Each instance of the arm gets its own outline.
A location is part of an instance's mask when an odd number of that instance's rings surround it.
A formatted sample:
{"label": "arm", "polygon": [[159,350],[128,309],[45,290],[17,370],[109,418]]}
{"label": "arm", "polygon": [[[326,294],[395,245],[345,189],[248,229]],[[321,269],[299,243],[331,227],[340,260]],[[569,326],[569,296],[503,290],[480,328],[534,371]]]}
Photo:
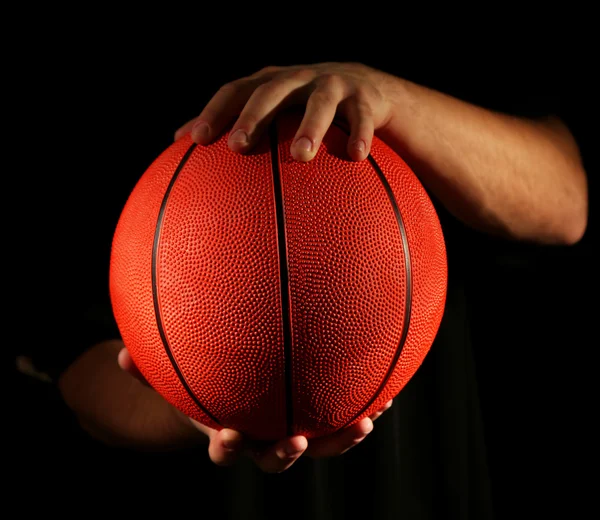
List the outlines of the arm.
{"label": "arm", "polygon": [[347,149],[352,159],[361,160],[367,156],[373,134],[380,136],[410,164],[425,186],[458,218],[475,229],[519,240],[559,244],[573,244],[581,238],[587,225],[587,182],[576,142],[565,125],[553,115],[537,120],[515,117],[485,109],[381,71],[356,63],[325,63],[309,66],[269,67],[253,75],[223,86],[208,103],[197,118],[190,121],[175,133],[176,138],[190,130],[196,143],[209,143],[232,119],[237,118],[231,130],[229,144],[234,151],[245,152],[252,147],[278,108],[301,101],[306,102],[306,113],[295,137],[291,152],[297,160],[309,160],[313,158],[326,131],[337,113],[342,114],[352,127]]}
{"label": "arm", "polygon": [[126,372],[120,369],[117,359],[123,344],[119,339],[98,343],[86,351],[63,372],[58,382],[60,391],[65,402],[74,413],[82,426],[91,436],[107,444],[138,449],[159,450],[192,445],[207,442],[207,437],[195,428],[186,417],[171,406],[154,391]]}
{"label": "arm", "polygon": [[556,117],[536,120],[511,116],[491,111],[403,80],[389,81],[393,88],[393,111],[388,124],[381,131],[381,137],[416,167],[422,181],[453,214],[475,229],[520,239],[549,243],[572,244],[578,241],[584,233],[587,217],[587,184],[577,145],[566,126]]}

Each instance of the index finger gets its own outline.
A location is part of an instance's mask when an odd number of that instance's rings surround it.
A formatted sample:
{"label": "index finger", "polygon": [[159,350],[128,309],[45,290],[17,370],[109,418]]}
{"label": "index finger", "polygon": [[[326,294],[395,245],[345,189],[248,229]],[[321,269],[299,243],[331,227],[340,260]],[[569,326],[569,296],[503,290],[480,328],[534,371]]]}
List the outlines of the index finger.
{"label": "index finger", "polygon": [[189,121],[175,132],[175,141],[190,131],[193,142],[200,144],[208,144],[218,136],[232,119],[240,113],[257,85],[265,80],[257,76],[257,78],[244,78],[230,82],[222,86],[212,97],[197,117]]}
{"label": "index finger", "polygon": [[198,116],[185,124],[175,132],[175,141],[190,131],[193,142],[200,144],[208,144],[217,137],[234,118],[239,115],[255,90],[258,86],[268,81],[282,67],[270,66],[262,69],[249,76],[226,83],[215,93]]}

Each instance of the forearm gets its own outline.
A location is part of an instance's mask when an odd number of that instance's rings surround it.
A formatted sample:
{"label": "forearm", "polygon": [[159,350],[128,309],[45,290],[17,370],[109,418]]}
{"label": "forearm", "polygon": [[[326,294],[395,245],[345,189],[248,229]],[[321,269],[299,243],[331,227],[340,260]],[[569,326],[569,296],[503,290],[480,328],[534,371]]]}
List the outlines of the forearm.
{"label": "forearm", "polygon": [[393,105],[392,118],[378,134],[409,162],[426,187],[459,219],[477,229],[514,238],[545,243],[573,243],[579,240],[585,229],[587,220],[587,181],[575,141],[565,126],[556,119],[537,121],[496,113],[410,82],[394,78],[389,80]]}
{"label": "forearm", "polygon": [[107,341],[92,347],[71,365],[60,378],[59,385],[61,393],[66,403],[76,415],[82,427],[95,438],[109,444],[130,447],[138,449],[170,449],[201,442],[203,435],[189,423],[188,419],[169,404],[158,394],[119,368],[117,362],[117,356],[123,344],[119,341]]}

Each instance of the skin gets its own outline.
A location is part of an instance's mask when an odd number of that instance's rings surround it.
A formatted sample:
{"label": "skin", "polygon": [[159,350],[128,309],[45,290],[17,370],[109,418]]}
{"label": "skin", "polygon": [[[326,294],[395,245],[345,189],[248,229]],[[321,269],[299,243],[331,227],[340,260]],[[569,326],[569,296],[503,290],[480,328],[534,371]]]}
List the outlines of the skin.
{"label": "skin", "polygon": [[59,380],[59,388],[65,401],[77,417],[81,426],[93,437],[107,444],[141,450],[169,450],[200,444],[208,444],[208,455],[215,464],[223,466],[232,465],[241,455],[251,457],[261,470],[271,473],[278,473],[288,469],[302,454],[316,458],[337,456],[347,451],[361,442],[373,430],[373,422],[392,406],[392,401],[375,414],[335,434],[308,442],[304,436],[292,437],[267,446],[259,446],[246,441],[240,433],[226,428],[218,431],[189,418],[165,401],[159,394],[149,387],[135,365],[121,340],[101,342],[85,352],[64,372]]}
{"label": "skin", "polygon": [[[221,87],[198,114],[175,132],[175,140],[189,132],[199,145],[208,145],[232,123],[228,144],[234,152],[245,153],[251,150],[278,111],[290,105],[305,105],[306,111],[290,149],[293,157],[301,162],[313,159],[335,116],[345,117],[351,131],[346,148],[352,160],[361,161],[368,156],[374,134],[383,139],[409,163],[422,182],[456,217],[475,229],[513,239],[548,244],[574,244],[582,238],[587,225],[588,201],[587,180],[577,145],[567,126],[559,118],[526,119],[493,112],[358,63],[325,63],[284,67],[269,67]],[[146,449],[166,449],[205,441],[210,459],[218,465],[231,465],[241,456],[249,456],[266,472],[286,471],[300,456],[325,457],[338,456],[360,443],[373,428],[373,422],[392,405],[391,401],[379,412],[334,435],[309,441],[301,435],[285,439],[264,448],[248,443],[240,433],[229,429],[213,430],[181,414],[146,385],[121,341],[115,340],[93,346],[66,370],[59,383],[63,396],[88,433],[108,443]]]}
{"label": "skin", "polygon": [[299,161],[309,161],[315,156],[325,133],[337,114],[346,119],[352,129],[347,146],[350,157],[358,161],[367,158],[374,133],[378,135],[412,166],[422,183],[458,218],[473,228],[512,239],[551,244],[574,244],[580,240],[587,226],[588,202],[588,186],[578,147],[567,126],[555,116],[538,119],[521,118],[491,111],[361,64],[353,63],[324,63],[286,67],[268,67],[252,75],[224,85],[209,101],[197,117],[189,121],[174,133],[176,139],[190,131],[194,142],[207,145],[233,121],[228,144],[233,151],[245,153],[251,150],[278,110],[289,105],[304,104],[306,110],[291,147],[292,156]]}

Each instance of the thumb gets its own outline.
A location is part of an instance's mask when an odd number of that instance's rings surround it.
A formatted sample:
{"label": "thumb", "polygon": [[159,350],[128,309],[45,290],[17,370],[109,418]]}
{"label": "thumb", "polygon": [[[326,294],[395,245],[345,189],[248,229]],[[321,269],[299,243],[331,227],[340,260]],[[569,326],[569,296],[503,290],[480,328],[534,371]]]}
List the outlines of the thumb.
{"label": "thumb", "polygon": [[120,351],[118,355],[117,361],[120,368],[147,386],[150,386],[147,381],[133,361],[130,354],[127,349],[128,348],[123,347]]}

